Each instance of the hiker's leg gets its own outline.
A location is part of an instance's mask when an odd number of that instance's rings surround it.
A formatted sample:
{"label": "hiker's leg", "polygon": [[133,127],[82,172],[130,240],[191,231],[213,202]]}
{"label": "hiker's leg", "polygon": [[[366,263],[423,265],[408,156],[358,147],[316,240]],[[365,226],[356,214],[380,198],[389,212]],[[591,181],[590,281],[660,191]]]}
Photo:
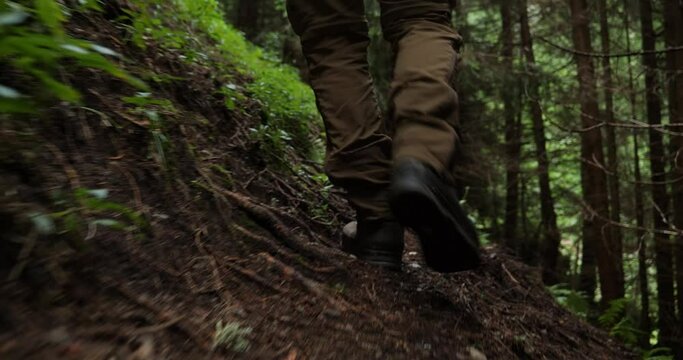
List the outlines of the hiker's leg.
{"label": "hiker's leg", "polygon": [[397,129],[394,139],[394,158],[396,163],[407,158],[413,158],[426,163],[441,173],[449,169],[457,138],[454,127],[457,121],[458,105],[457,94],[450,84],[458,56],[456,50],[462,41],[451,25],[450,0],[380,0],[382,12],[382,23],[385,36],[394,47],[396,58],[394,77],[391,88],[390,101],[391,117],[397,124]]}
{"label": "hiker's leg", "polygon": [[392,140],[387,136],[375,98],[367,62],[368,28],[365,20],[363,0],[287,0],[287,8],[289,17],[295,31],[301,38],[304,54],[308,62],[312,86],[316,95],[318,107],[324,119],[327,135],[327,152],[326,171],[332,183],[347,190],[350,202],[362,218],[384,218],[389,216],[385,193],[390,180]]}
{"label": "hiker's leg", "polygon": [[396,53],[395,71],[390,93],[391,119],[397,122],[397,131],[394,137],[394,167],[389,197],[389,201],[394,214],[400,223],[415,230],[420,240],[427,265],[438,271],[447,272],[469,270],[479,266],[480,259],[476,229],[460,205],[454,190],[444,176],[450,166],[457,138],[454,126],[457,120],[458,102],[457,95],[450,84],[458,57],[456,49],[460,44],[460,38],[450,25],[450,0],[380,0],[384,33],[393,46]]}

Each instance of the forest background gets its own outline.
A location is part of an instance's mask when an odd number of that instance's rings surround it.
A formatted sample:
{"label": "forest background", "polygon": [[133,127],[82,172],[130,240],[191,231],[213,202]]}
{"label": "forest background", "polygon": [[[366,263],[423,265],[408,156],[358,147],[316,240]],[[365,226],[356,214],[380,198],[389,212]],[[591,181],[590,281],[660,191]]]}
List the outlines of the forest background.
{"label": "forest background", "polygon": [[[679,0],[464,0],[457,2],[452,21],[465,41],[456,83],[461,105],[460,145],[456,175],[460,192],[486,243],[503,245],[527,264],[541,268],[543,280],[558,301],[578,315],[603,328],[630,346],[644,350],[647,357],[673,353],[683,357],[683,155],[683,3]],[[306,67],[299,44],[288,23],[284,0],[219,0],[226,19],[265,51],[255,50],[226,28],[219,41],[236,61],[260,70],[248,90],[266,108],[273,123],[252,129],[252,136],[263,141],[265,152],[275,157],[292,147],[318,165],[323,160],[323,141],[310,138],[310,128],[318,126],[311,91],[293,80],[290,71],[268,71],[270,62],[290,64],[306,80]],[[0,6],[0,61],[12,61],[12,66],[40,81],[47,93],[31,94],[31,101],[3,81],[13,73],[0,74],[0,113],[23,114],[45,98],[54,96],[65,102],[77,102],[80,95],[35,64],[65,57],[85,67],[100,69],[144,91],[146,86],[109,63],[103,56],[117,56],[109,50],[65,37],[59,2],[50,0],[5,2]],[[372,43],[367,54],[380,103],[385,109],[392,70],[392,48],[382,40],[379,5],[373,0],[365,1]],[[160,21],[151,14],[137,18],[133,25],[144,29],[132,40],[144,46],[144,36],[154,37],[161,42],[183,44],[185,35],[174,33],[148,34]],[[52,37],[32,33],[23,7],[32,8]],[[229,110],[246,99],[234,84],[223,89]],[[154,117],[149,114],[161,164],[165,162],[165,140],[154,127]],[[169,107],[142,96],[125,98],[128,105]],[[78,1],[81,7],[99,8],[98,1]],[[205,26],[216,24],[215,19],[198,19]],[[25,56],[33,45],[41,51]],[[324,184],[325,176],[319,173],[315,180]],[[52,49],[54,38],[64,42]]]}
{"label": "forest background", "polygon": [[[683,336],[683,277],[683,160],[680,155],[683,143],[683,6],[678,0],[570,0],[519,0],[515,1],[463,0],[456,5],[454,23],[465,42],[459,74],[455,84],[460,96],[462,144],[456,173],[465,201],[487,242],[502,243],[527,263],[541,267],[545,283],[578,314],[612,329],[613,334],[632,344],[675,349]],[[296,37],[288,25],[284,1],[255,0],[222,0],[226,15],[250,40],[263,47],[283,61],[299,68],[304,79],[307,75]],[[392,70],[392,49],[382,38],[378,1],[366,0],[366,9],[372,43],[368,55],[377,96],[385,108]]]}

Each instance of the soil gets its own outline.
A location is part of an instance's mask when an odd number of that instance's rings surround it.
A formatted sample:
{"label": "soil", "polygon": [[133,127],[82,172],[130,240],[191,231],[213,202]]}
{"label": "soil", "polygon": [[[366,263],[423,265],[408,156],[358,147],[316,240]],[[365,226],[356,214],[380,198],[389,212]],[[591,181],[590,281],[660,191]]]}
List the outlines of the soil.
{"label": "soil", "polygon": [[[0,359],[416,359],[623,359],[635,357],[610,337],[559,306],[545,290],[537,269],[525,266],[495,246],[484,249],[484,264],[476,271],[451,275],[436,274],[423,266],[415,238],[408,233],[404,272],[389,272],[366,265],[338,250],[342,227],[353,215],[337,193],[326,194],[310,176],[320,170],[300,159],[300,171],[271,165],[262,158],[258,144],[248,138],[249,128],[261,122],[259,105],[248,101],[235,111],[226,110],[210,68],[186,65],[176,54],[151,46],[142,52],[128,42],[125,31],[105,15],[76,15],[69,27],[70,33],[108,46],[128,57],[127,70],[138,75],[150,71],[179,78],[154,85],[153,96],[171,100],[176,111],[161,114],[167,119],[164,131],[169,140],[165,163],[149,153],[154,131],[121,97],[135,94],[135,90],[96,71],[74,71],[63,75],[84,94],[84,106],[55,105],[46,112],[47,121],[33,122],[28,133],[24,124],[2,126],[0,156],[0,227]],[[61,211],[67,206],[54,198],[81,189],[108,189],[108,198],[142,214],[150,226],[122,231],[89,224],[76,236],[68,232],[44,236],[31,231],[25,214]],[[237,349],[239,341],[213,346],[218,322],[251,329],[242,335],[249,348]],[[105,216],[92,210],[78,209],[81,217],[90,220]]]}

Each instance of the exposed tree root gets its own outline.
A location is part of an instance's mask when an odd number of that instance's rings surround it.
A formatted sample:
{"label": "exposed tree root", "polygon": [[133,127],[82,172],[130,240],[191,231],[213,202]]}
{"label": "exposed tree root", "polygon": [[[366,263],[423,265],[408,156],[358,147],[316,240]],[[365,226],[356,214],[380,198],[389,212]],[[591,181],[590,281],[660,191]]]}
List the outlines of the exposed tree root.
{"label": "exposed tree root", "polygon": [[354,307],[342,299],[338,299],[332,296],[323,290],[323,286],[319,283],[302,275],[302,274],[292,267],[285,264],[266,253],[258,254],[265,259],[269,263],[280,269],[285,277],[292,278],[298,282],[315,295],[326,300],[339,311],[346,311]]}
{"label": "exposed tree root", "polygon": [[344,265],[333,258],[340,256],[340,251],[320,246],[310,245],[304,242],[290,231],[273,212],[253,202],[247,197],[237,193],[221,189],[216,189],[223,195],[232,201],[251,216],[265,228],[270,231],[279,239],[285,242],[291,248],[296,251],[305,255],[331,264],[339,269],[343,269]]}
{"label": "exposed tree root", "polygon": [[252,270],[244,268],[236,264],[229,262],[223,262],[223,265],[245,277],[250,280],[260,285],[265,288],[269,289],[273,292],[281,294],[287,291],[278,286],[272,284],[266,279],[260,276]]}
{"label": "exposed tree root", "polygon": [[201,241],[201,234],[205,233],[206,229],[200,229],[195,232],[195,238],[194,236],[195,245],[208,261],[211,267],[212,273],[212,278],[214,289],[220,296],[222,301],[229,306],[236,306],[238,303],[236,299],[225,290],[225,285],[222,279],[219,268],[218,263],[214,256],[207,251]]}
{"label": "exposed tree root", "polygon": [[204,337],[199,334],[196,327],[187,325],[184,317],[177,314],[172,309],[161,309],[156,303],[145,297],[137,295],[136,292],[123,283],[114,283],[105,279],[100,279],[100,283],[111,284],[115,290],[126,298],[140,306],[145,308],[154,314],[161,322],[159,326],[169,324],[165,327],[173,328],[183,333],[183,335],[190,339],[199,347],[203,350],[208,352],[212,349],[207,340],[209,337]]}
{"label": "exposed tree root", "polygon": [[329,274],[338,272],[338,268],[333,266],[323,267],[314,267],[309,264],[302,258],[289,251],[286,251],[281,245],[277,245],[269,238],[256,234],[237,224],[233,224],[233,228],[241,234],[248,237],[248,238],[257,242],[271,250],[273,254],[280,258],[286,259],[304,268],[309,272],[323,274]]}

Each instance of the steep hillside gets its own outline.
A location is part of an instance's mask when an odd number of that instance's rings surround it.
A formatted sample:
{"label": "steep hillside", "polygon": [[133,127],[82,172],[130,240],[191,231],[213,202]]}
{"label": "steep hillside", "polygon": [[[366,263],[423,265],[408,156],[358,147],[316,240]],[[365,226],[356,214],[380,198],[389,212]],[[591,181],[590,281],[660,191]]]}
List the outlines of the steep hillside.
{"label": "steep hillside", "polygon": [[75,53],[54,63],[53,83],[15,60],[33,55],[0,52],[0,64],[12,65],[0,75],[0,85],[24,94],[42,94],[2,98],[0,120],[0,359],[205,359],[209,358],[300,359],[404,358],[501,359],[623,359],[633,357],[605,334],[558,306],[542,285],[537,271],[521,264],[494,247],[486,248],[484,266],[475,272],[444,276],[423,268],[414,237],[410,236],[404,273],[390,273],[362,264],[338,249],[341,228],[353,215],[320,173],[321,129],[310,90],[296,79],[294,70],[277,65],[222,21],[214,0],[117,0],[100,9],[89,2],[67,1],[70,16],[61,34],[59,20],[50,22],[49,9],[4,8],[16,18],[4,25],[24,30],[3,30],[6,39],[45,32],[51,40],[35,47],[47,51],[56,45]]}

